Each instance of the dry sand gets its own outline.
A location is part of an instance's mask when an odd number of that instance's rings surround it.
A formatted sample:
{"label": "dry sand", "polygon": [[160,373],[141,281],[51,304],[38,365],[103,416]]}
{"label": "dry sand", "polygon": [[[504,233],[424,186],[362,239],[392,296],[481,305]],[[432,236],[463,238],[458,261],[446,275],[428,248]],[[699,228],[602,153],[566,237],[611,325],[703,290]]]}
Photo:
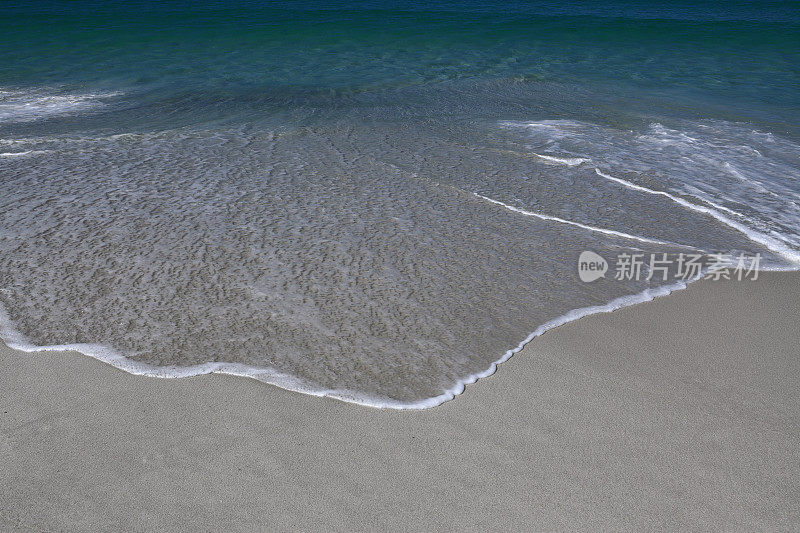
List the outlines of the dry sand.
{"label": "dry sand", "polygon": [[217,375],[175,380],[135,377],[77,353],[23,353],[0,348],[0,531],[244,531],[282,529],[327,530],[595,530],[600,529],[799,530],[800,521],[800,273],[772,273],[755,282],[704,282],[656,301],[573,322],[537,338],[490,377],[468,388],[465,394],[435,409],[413,412],[381,411],[289,392],[251,380]]}

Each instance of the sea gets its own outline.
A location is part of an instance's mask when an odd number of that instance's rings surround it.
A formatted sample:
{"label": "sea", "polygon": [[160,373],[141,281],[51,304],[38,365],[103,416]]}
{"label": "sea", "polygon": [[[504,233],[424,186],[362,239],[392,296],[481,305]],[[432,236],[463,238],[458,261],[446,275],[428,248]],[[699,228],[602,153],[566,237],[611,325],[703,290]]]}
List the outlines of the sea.
{"label": "sea", "polygon": [[[0,2],[0,338],[19,349],[77,350],[133,373],[170,378],[219,372],[255,378],[288,389],[383,408],[429,408],[451,399],[546,330],[587,314],[613,310],[680,289],[729,260],[747,264],[743,284],[759,270],[796,270],[800,261],[800,5],[795,1],[465,1],[88,1]],[[582,275],[580,257],[591,257],[592,281]],[[683,268],[690,257],[700,258],[701,271]]]}

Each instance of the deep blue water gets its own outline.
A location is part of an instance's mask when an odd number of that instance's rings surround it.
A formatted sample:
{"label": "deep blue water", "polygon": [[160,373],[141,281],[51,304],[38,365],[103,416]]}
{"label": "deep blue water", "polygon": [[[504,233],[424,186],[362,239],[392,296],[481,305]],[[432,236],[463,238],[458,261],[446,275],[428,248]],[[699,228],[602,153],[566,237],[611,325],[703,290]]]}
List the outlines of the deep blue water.
{"label": "deep blue water", "polygon": [[[800,103],[800,9],[797,2],[724,2],[706,6],[691,2],[506,2],[77,2],[4,3],[0,20],[0,79],[5,87],[49,86],[81,91],[124,91],[138,102],[180,115],[182,120],[202,121],[204,109],[196,109],[196,116],[183,116],[183,107],[200,98],[208,113],[227,114],[226,104],[259,113],[306,99],[325,107],[329,94],[386,91],[410,85],[432,85],[467,80],[478,82],[516,81],[549,82],[577,86],[591,92],[590,97],[622,100],[608,104],[617,107],[680,106],[683,113],[761,121],[796,135],[795,115]],[[488,114],[503,115],[503,109],[490,108]]]}

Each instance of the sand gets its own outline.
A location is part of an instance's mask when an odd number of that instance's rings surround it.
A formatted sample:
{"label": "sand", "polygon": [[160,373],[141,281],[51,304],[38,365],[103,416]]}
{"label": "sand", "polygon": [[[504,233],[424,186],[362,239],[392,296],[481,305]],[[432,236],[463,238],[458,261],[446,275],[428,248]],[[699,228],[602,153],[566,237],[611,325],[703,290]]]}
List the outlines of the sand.
{"label": "sand", "polygon": [[799,530],[800,518],[800,273],[769,273],[756,282],[702,282],[667,297],[607,314],[590,316],[548,332],[456,399],[431,410],[410,412],[371,409],[328,399],[305,396],[246,379],[217,375],[171,380],[132,376],[78,353],[24,353],[0,348],[0,531],[121,531],[386,530],[722,530]]}

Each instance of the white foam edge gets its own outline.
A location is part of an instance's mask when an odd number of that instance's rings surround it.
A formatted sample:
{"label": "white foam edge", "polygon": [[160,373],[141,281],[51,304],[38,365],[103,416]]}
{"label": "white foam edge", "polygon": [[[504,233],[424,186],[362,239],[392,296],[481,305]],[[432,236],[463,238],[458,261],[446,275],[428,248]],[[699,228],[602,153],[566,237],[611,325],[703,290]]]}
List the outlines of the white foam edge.
{"label": "white foam edge", "polygon": [[[9,91],[0,89],[0,96],[4,96],[0,103],[0,122],[14,123],[19,122],[31,122],[46,117],[67,114],[77,111],[84,111],[92,107],[99,107],[105,105],[103,100],[125,94],[118,91],[99,93],[67,94],[49,94],[41,89],[24,91],[18,90]],[[9,95],[12,100],[5,100]]]}
{"label": "white foam edge", "polygon": [[50,151],[48,150],[27,150],[29,151],[15,152],[8,152],[0,153],[0,157],[7,158],[19,157],[38,154],[47,153]]}
{"label": "white foam edge", "polygon": [[675,243],[629,234],[614,230],[592,226],[561,218],[525,210],[518,208],[497,200],[476,193],[472,193],[477,197],[493,204],[501,206],[513,212],[543,220],[550,221],[573,226],[586,230],[620,238],[653,244],[672,246],[694,249],[698,249],[696,247]]}
{"label": "white foam edge", "polygon": [[0,338],[9,348],[28,353],[74,351],[101,361],[130,374],[164,379],[183,378],[216,373],[250,378],[277,386],[284,389],[314,396],[325,396],[353,403],[375,407],[403,408],[403,404],[398,401],[396,406],[390,401],[376,400],[355,392],[344,390],[323,389],[316,387],[301,379],[266,367],[260,367],[230,362],[212,362],[189,366],[181,366],[173,365],[159,366],[132,360],[114,349],[104,345],[84,343],[56,345],[36,345],[14,328],[8,314],[0,306]]}
{"label": "white foam edge", "polygon": [[558,157],[540,154],[534,152],[533,155],[545,160],[568,166],[576,166],[584,163],[592,161],[587,158],[576,157],[572,158],[560,158]]}
{"label": "white foam edge", "polygon": [[[728,217],[718,210],[693,203],[664,191],[656,191],[610,175],[601,171],[599,168],[595,168],[595,174],[628,188],[649,194],[663,196],[684,207],[708,215],[722,223],[742,233],[750,240],[760,244],[796,265],[800,265],[800,252],[794,250],[784,244],[781,240],[756,231],[747,226]],[[699,197],[701,201],[712,204],[703,198]]]}
{"label": "white foam edge", "polygon": [[[554,328],[590,315],[610,312],[633,305],[646,302],[685,288],[692,282],[703,278],[703,274],[691,280],[677,282],[654,288],[649,288],[637,294],[621,296],[605,304],[585,307],[572,310],[539,326],[514,348],[507,351],[484,370],[467,376],[440,395],[415,402],[403,402],[386,398],[379,398],[344,389],[323,389],[299,378],[268,368],[228,362],[216,362],[190,366],[158,366],[131,360],[112,348],[96,344],[35,345],[13,327],[9,317],[4,309],[0,306],[0,337],[9,348],[29,353],[49,351],[75,351],[96,359],[131,374],[159,378],[181,378],[207,374],[224,374],[255,379],[291,391],[318,397],[327,397],[345,402],[373,408],[401,410],[421,410],[435,407],[453,399],[464,392],[467,386],[494,374],[499,365],[507,361],[535,338]],[[767,270],[784,271],[782,267]],[[791,267],[784,270],[798,270]]]}

